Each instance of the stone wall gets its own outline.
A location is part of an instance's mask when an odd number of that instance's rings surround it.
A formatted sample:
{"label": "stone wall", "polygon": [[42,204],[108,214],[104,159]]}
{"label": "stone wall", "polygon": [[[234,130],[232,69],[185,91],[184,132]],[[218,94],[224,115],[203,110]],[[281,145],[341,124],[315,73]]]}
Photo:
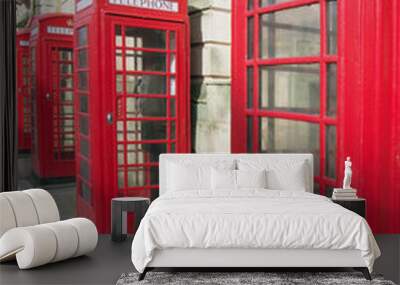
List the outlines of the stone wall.
{"label": "stone wall", "polygon": [[16,15],[17,17],[17,27],[22,28],[28,23],[29,18],[35,15],[39,15],[47,13],[60,13],[58,12],[67,13],[74,13],[74,6],[75,0],[19,0],[16,7],[17,9]]}
{"label": "stone wall", "polygon": [[74,13],[74,0],[40,0],[38,1],[37,2],[36,13],[39,14],[52,13],[57,12],[70,13]]}
{"label": "stone wall", "polygon": [[231,26],[230,0],[189,0],[189,10],[191,26],[191,94],[192,129],[192,148],[194,152],[202,153],[207,152],[230,152],[230,60]]}

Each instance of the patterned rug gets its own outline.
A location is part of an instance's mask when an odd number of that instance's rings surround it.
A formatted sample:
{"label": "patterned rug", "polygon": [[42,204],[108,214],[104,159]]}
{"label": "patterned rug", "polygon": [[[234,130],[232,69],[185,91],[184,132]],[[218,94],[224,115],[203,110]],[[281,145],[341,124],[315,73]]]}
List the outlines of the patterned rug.
{"label": "patterned rug", "polygon": [[155,284],[160,285],[167,284],[178,285],[192,284],[235,285],[257,284],[278,285],[317,284],[339,285],[356,284],[354,285],[363,284],[396,285],[392,281],[384,280],[381,275],[372,275],[373,281],[366,280],[360,272],[148,272],[144,280],[138,281],[139,273],[132,273],[122,274],[116,285],[131,285],[138,284],[142,285],[149,284]]}

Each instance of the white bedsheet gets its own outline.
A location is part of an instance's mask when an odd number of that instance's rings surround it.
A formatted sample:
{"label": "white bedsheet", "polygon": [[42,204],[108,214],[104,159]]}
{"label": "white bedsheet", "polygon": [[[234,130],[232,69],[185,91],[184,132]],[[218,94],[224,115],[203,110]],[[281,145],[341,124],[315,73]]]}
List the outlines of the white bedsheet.
{"label": "white bedsheet", "polygon": [[380,251],[365,219],[358,215],[337,205],[324,196],[304,192],[252,189],[211,193],[193,191],[176,192],[167,193],[154,201],[141,222],[132,244],[132,261],[136,269],[141,273],[151,260],[155,249],[176,248],[255,248],[326,249],[359,249],[367,267],[372,272],[374,260],[380,256]]}

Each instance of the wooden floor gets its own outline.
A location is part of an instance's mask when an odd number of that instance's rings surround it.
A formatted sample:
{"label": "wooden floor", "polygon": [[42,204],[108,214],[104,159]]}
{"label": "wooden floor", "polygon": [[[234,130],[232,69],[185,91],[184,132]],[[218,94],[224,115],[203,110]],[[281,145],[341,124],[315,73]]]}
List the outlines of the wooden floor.
{"label": "wooden floor", "polygon": [[[122,273],[135,271],[130,258],[130,249],[132,238],[120,243],[116,243],[111,241],[108,235],[99,236],[99,241],[97,249],[88,256],[84,256],[69,260],[47,265],[29,270],[19,270],[15,262],[4,263],[0,265],[0,285],[17,284],[115,284],[119,277]],[[374,272],[383,274],[385,278],[393,281],[398,284],[400,280],[400,235],[380,235],[376,237],[383,256],[376,261]]]}

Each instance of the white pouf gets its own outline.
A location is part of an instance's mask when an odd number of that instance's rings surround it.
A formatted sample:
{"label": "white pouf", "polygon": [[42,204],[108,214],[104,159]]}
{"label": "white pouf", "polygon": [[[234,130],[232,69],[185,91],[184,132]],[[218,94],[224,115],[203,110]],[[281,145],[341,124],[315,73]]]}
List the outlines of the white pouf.
{"label": "white pouf", "polygon": [[15,219],[17,227],[31,226],[39,224],[38,216],[34,205],[32,200],[29,195],[21,191],[17,191],[13,192],[4,192],[0,194],[7,199],[11,206]]}
{"label": "white pouf", "polygon": [[59,221],[59,213],[55,201],[47,191],[40,189],[30,189],[30,190],[0,193],[0,262],[12,259],[16,259],[20,269],[26,269],[86,254],[95,249],[98,241],[98,233],[95,224],[90,220],[83,218],[75,218],[63,221]]}
{"label": "white pouf", "polygon": [[6,232],[11,229],[16,227],[17,226],[13,211],[10,202],[4,197],[0,195],[0,237]]}
{"label": "white pouf", "polygon": [[58,246],[55,253],[54,258],[50,261],[54,262],[66,259],[74,256],[78,249],[79,237],[77,231],[69,224],[64,221],[60,222],[51,223],[43,225],[51,230],[55,237]]}
{"label": "white pouf", "polygon": [[29,195],[33,202],[39,219],[39,224],[55,222],[60,220],[59,212],[56,204],[52,196],[46,191],[42,189],[29,189],[22,192]]}
{"label": "white pouf", "polygon": [[83,255],[95,249],[98,241],[98,233],[94,223],[87,219],[81,218],[76,218],[72,219],[66,220],[64,222],[69,224],[74,227],[78,234],[79,240],[77,249],[74,255],[74,257],[78,256]]}

